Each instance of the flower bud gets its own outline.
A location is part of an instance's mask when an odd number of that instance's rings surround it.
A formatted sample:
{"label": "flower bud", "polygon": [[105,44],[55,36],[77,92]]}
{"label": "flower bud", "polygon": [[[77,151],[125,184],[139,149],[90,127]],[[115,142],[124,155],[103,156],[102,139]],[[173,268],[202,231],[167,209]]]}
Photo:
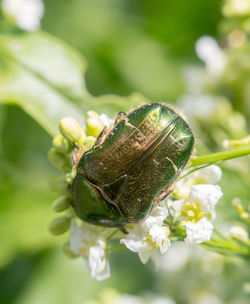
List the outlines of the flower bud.
{"label": "flower bud", "polygon": [[70,204],[70,199],[69,197],[65,195],[66,196],[62,196],[58,198],[58,199],[53,202],[52,207],[55,212],[61,212],[69,208]]}
{"label": "flower bud", "polygon": [[247,232],[243,227],[239,226],[235,226],[231,228],[229,232],[229,237],[236,240],[247,241],[248,241],[248,234]]}
{"label": "flower bud", "polygon": [[66,216],[61,216],[63,217],[58,217],[53,220],[50,224],[48,230],[54,235],[59,235],[64,233],[69,229],[70,225],[70,218]]}
{"label": "flower bud", "polygon": [[70,160],[66,155],[59,151],[54,148],[51,148],[48,153],[48,156],[51,163],[58,168],[66,172],[69,171],[71,171],[71,164]]}
{"label": "flower bud", "polygon": [[88,151],[88,150],[92,148],[92,147],[95,143],[96,142],[96,138],[92,136],[87,136],[85,142],[84,146],[84,150]]}
{"label": "flower bud", "polygon": [[86,135],[84,131],[76,120],[70,117],[63,118],[60,122],[59,126],[61,134],[71,142],[74,143],[80,147],[83,147],[85,141]]}
{"label": "flower bud", "polygon": [[104,126],[103,122],[102,122],[100,117],[96,112],[92,111],[88,111],[87,114],[86,132],[88,136],[91,136],[98,137],[98,136],[102,130],[103,130]]}
{"label": "flower bud", "polygon": [[250,144],[250,135],[248,136],[247,136],[239,140],[229,140],[225,139],[223,142],[223,147],[225,148],[234,147],[238,147]]}
{"label": "flower bud", "polygon": [[75,173],[74,175],[73,171],[69,173],[66,173],[65,175],[65,179],[67,183],[67,184],[71,184],[72,183],[75,176]]}
{"label": "flower bud", "polygon": [[64,153],[66,152],[70,152],[70,150],[71,146],[69,141],[63,136],[62,135],[58,135],[54,137],[52,143],[53,147],[58,150]]}
{"label": "flower bud", "polygon": [[245,211],[241,202],[241,199],[236,197],[232,201],[233,206],[234,206],[239,214],[240,218],[245,219],[249,219],[250,217],[250,213],[249,213]]}

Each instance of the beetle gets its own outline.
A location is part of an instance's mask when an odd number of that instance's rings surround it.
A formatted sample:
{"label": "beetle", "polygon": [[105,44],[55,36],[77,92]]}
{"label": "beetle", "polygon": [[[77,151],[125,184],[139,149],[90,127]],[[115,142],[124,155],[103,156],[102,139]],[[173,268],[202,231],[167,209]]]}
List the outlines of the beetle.
{"label": "beetle", "polygon": [[157,103],[144,105],[128,113],[119,113],[113,126],[104,128],[92,148],[81,156],[77,166],[77,172],[72,184],[72,205],[78,217],[83,220],[93,224],[108,227],[123,227],[128,224],[134,224],[145,218],[151,211],[154,205],[168,195],[172,190],[175,181],[191,156],[194,145],[194,136],[186,121],[174,110],[165,104]]}

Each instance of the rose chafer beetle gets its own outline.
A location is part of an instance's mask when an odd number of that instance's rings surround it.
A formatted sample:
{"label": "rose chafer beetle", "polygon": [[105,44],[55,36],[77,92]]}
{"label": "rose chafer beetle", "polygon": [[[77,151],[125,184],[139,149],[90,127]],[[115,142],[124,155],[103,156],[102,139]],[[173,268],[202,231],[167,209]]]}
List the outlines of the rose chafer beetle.
{"label": "rose chafer beetle", "polygon": [[172,191],[173,184],[188,161],[192,152],[194,144],[194,138],[189,126],[180,115],[166,105],[157,103],[143,105],[127,114],[123,113],[118,114],[114,125],[103,130],[93,147],[82,155],[77,166],[77,172],[72,185],[72,205],[78,217],[92,224],[110,227],[122,227],[130,223],[137,223],[149,214],[153,206]]}

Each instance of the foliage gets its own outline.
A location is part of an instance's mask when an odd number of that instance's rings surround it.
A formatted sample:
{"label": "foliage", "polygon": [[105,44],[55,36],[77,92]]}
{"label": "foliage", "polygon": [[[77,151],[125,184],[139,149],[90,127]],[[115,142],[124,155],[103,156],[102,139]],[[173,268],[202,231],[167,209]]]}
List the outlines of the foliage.
{"label": "foliage", "polygon": [[[237,1],[170,1],[156,0],[153,5],[151,1],[94,0],[52,1],[45,0],[44,16],[41,20],[42,30],[28,32],[18,27],[14,17],[4,11],[0,12],[0,221],[1,228],[0,273],[0,303],[79,303],[93,298],[104,304],[105,291],[109,285],[118,290],[112,293],[141,295],[153,303],[153,298],[159,296],[171,298],[178,303],[248,303],[249,283],[250,279],[245,259],[225,257],[199,249],[174,246],[162,257],[160,269],[156,270],[150,264],[140,265],[136,256],[128,252],[111,252],[110,257],[112,277],[105,282],[98,283],[90,279],[87,269],[80,260],[68,260],[58,249],[65,241],[51,237],[47,231],[47,223],[54,217],[50,205],[55,198],[48,186],[48,180],[55,179],[57,174],[48,162],[47,153],[51,144],[51,136],[58,134],[59,121],[66,116],[74,117],[83,127],[87,111],[92,110],[114,117],[116,113],[128,110],[148,100],[177,103],[188,118],[197,137],[197,159],[193,158],[193,165],[208,163],[209,159],[221,166],[224,175],[219,183],[224,195],[218,205],[214,226],[224,234],[214,234],[215,240],[204,246],[217,250],[224,245],[225,237],[242,246],[240,230],[229,230],[236,226],[249,230],[248,208],[250,193],[249,156],[217,163],[229,153],[248,153],[249,142],[239,141],[249,133],[249,99],[250,95],[249,42],[249,12],[247,0],[240,1],[246,3],[245,10],[237,8]],[[211,62],[197,51],[199,58],[195,55],[195,42],[203,35],[213,36],[226,63],[218,74],[211,74]],[[203,112],[199,105],[211,105]],[[223,150],[222,141],[230,150]]]}

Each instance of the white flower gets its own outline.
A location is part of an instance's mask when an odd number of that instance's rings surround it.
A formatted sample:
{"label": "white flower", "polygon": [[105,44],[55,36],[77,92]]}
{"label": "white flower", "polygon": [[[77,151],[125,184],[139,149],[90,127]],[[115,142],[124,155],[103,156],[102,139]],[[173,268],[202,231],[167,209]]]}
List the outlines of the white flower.
{"label": "white flower", "polygon": [[194,177],[198,180],[197,183],[202,179],[203,183],[208,184],[214,184],[218,182],[221,178],[222,176],[222,172],[220,167],[215,165],[212,165],[199,170],[198,170],[194,172]]}
{"label": "white flower", "polygon": [[[222,173],[221,168],[215,165],[211,165],[211,166],[206,167],[199,170],[195,171],[184,178],[181,178],[176,184],[173,192],[176,198],[184,198],[188,197],[189,194],[192,186],[198,184],[215,184],[221,179]],[[185,170],[184,170],[182,175],[183,175],[187,174],[190,170],[191,169],[187,169]]]}
{"label": "white flower", "polygon": [[170,232],[168,227],[164,226],[163,223],[168,213],[165,202],[161,202],[161,203],[155,206],[152,211],[150,216],[149,216],[141,222],[133,227],[133,229],[127,234],[125,238],[121,239],[120,242],[133,252],[137,252],[142,263],[146,263],[150,258],[157,264],[157,256],[158,258],[157,250],[159,250],[161,254],[165,253],[168,249],[170,245],[170,241],[168,237]]}
{"label": "white flower", "polygon": [[168,209],[167,209],[165,201],[161,201],[163,202],[158,203],[153,209],[150,215],[151,216],[146,217],[141,223],[140,221],[140,226],[143,231],[148,232],[151,228],[153,225],[157,225],[161,226],[163,223],[168,214]]}
{"label": "white flower", "polygon": [[[193,208],[196,207],[194,211],[197,215],[201,211],[207,213],[208,209],[210,209],[212,215],[214,216],[215,212],[211,205],[211,200],[213,197],[213,208],[221,196],[222,194],[219,187],[211,185],[217,183],[221,179],[222,173],[220,167],[213,165],[207,167],[193,172],[186,177],[179,180],[176,184],[173,193],[174,199],[170,197],[167,200],[167,204],[171,214],[174,218],[174,220],[178,219],[184,211],[183,208],[187,209],[189,203],[192,202],[192,205],[189,206]],[[185,175],[191,169],[186,169],[188,170],[184,170],[183,175]],[[193,187],[196,185],[205,185],[201,187]],[[209,206],[203,206],[207,204],[209,197]]]}
{"label": "white flower", "polygon": [[149,232],[149,234],[151,237],[153,243],[157,245],[159,249],[161,254],[165,253],[168,249],[170,246],[170,241],[168,238],[169,233],[169,229],[166,227],[161,227],[157,225],[153,225]]}
{"label": "white flower", "polygon": [[16,24],[21,28],[25,30],[32,31],[37,30],[40,26],[40,21],[43,15],[44,11],[44,6],[42,1],[40,0],[3,0],[2,4],[2,8],[5,13],[10,16],[14,17]]}
{"label": "white flower", "polygon": [[189,222],[189,221],[185,223],[186,231],[186,235],[185,242],[193,244],[199,244],[210,240],[212,234],[213,226],[211,222],[205,217],[203,217],[199,222],[195,223]]}
{"label": "white flower", "polygon": [[214,38],[208,36],[204,36],[199,39],[196,43],[196,52],[199,58],[205,62],[206,68],[208,73],[212,76],[220,76],[224,69],[226,62],[225,56],[223,52],[219,46]]}
{"label": "white flower", "polygon": [[70,250],[75,254],[83,256],[86,259],[88,259],[88,266],[90,270],[91,275],[98,280],[104,280],[110,276],[110,269],[108,261],[106,260],[105,249],[106,245],[106,241],[99,227],[82,222],[82,226],[78,226],[74,220],[72,220],[70,230]]}
{"label": "white flower", "polygon": [[183,208],[184,200],[175,200],[170,197],[168,198],[167,199],[167,205],[169,209],[171,216],[173,216],[175,222],[181,215],[182,209]]}
{"label": "white flower", "polygon": [[105,255],[105,250],[104,250],[106,246],[105,242],[102,240],[98,240],[97,245],[95,246],[90,247],[89,252],[88,265],[92,277],[97,279],[98,280],[103,280],[109,277],[110,275],[110,269],[109,262],[106,260]]}
{"label": "white flower", "polygon": [[213,219],[215,216],[215,206],[223,194],[219,186],[215,185],[205,184],[201,185],[196,185],[192,186],[189,197],[188,197],[187,201],[189,202],[196,203],[200,205],[201,212],[203,212],[207,215],[212,217]]}
{"label": "white flower", "polygon": [[207,184],[196,185],[192,186],[189,195],[186,199],[178,200],[168,199],[167,202],[170,212],[174,219],[175,220],[179,219],[193,221],[197,221],[204,216],[206,216],[209,218],[215,218],[215,206],[223,194],[219,186],[215,185]]}
{"label": "white flower", "polygon": [[[213,165],[194,172],[177,182],[172,197],[167,198],[167,203],[170,213],[173,217],[174,221],[179,221],[186,227],[186,242],[199,244],[210,239],[212,232],[213,226],[210,220],[215,218],[215,206],[223,194],[220,187],[213,184],[220,180],[222,174],[221,169],[217,166]],[[184,175],[189,171],[185,170]]]}
{"label": "white flower", "polygon": [[146,233],[141,229],[140,229],[139,225],[136,225],[132,231],[131,230],[127,236],[119,241],[125,245],[128,249],[134,252],[137,252],[142,263],[144,264],[151,258],[154,260],[158,259],[157,258],[154,250],[151,249],[153,249],[153,245]]}

